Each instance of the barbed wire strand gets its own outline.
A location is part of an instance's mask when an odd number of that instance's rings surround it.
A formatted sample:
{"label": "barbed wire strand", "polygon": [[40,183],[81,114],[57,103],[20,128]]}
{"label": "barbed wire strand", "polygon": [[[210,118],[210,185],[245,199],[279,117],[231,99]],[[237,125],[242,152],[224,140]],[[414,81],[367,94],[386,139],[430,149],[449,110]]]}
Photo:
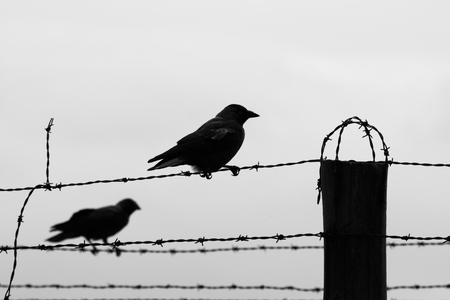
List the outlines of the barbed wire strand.
{"label": "barbed wire strand", "polygon": [[[39,187],[42,189],[46,188],[49,189],[59,189],[66,187],[81,186],[104,183],[123,183],[146,180],[158,179],[176,177],[188,177],[197,175],[200,176],[205,175],[201,172],[196,172],[182,171],[182,172],[166,174],[159,175],[155,175],[136,177],[125,177],[113,179],[103,179],[83,182],[65,183],[54,184],[47,187],[47,186]],[[238,174],[241,169],[242,170],[257,170],[267,168],[274,168],[281,167],[298,165],[302,164],[315,162],[319,162],[319,159],[308,159],[310,160],[305,160],[294,162],[281,163],[265,165],[261,165],[258,163],[254,165],[241,167],[236,167],[239,171],[232,174]],[[36,187],[20,187],[18,188],[0,188],[0,192],[12,192],[28,190],[35,188]],[[229,171],[229,168],[223,168],[212,173]]]}
{"label": "barbed wire strand", "polygon": [[[232,237],[220,238],[216,237],[208,238],[203,237],[199,238],[177,239],[165,239],[138,241],[131,241],[123,242],[117,239],[111,243],[86,243],[86,242],[75,244],[76,243],[50,245],[42,244],[35,246],[0,246],[0,252],[6,252],[10,250],[31,250],[52,251],[64,248],[73,248],[76,250],[84,251],[87,246],[106,246],[111,248],[116,252],[119,247],[134,245],[144,245],[161,246],[172,243],[191,243],[203,245],[208,242],[244,242],[260,240],[275,240],[276,243],[289,239],[305,237],[316,237],[320,239],[330,236],[344,236],[371,237],[391,239],[397,239],[405,241],[414,240],[421,241],[414,243],[387,243],[388,247],[406,246],[411,244],[415,246],[423,246],[427,245],[424,241],[429,241],[433,240],[442,241],[441,243],[430,243],[430,245],[442,245],[446,244],[450,245],[450,236],[424,236],[398,235],[386,235],[365,233],[363,234],[341,233],[332,233],[326,234],[322,232],[316,233],[302,233],[286,235],[282,234],[277,234],[269,236],[256,236],[240,235],[237,237]],[[166,253],[176,254],[177,252],[184,253],[195,253],[196,251],[201,253],[214,252],[219,252],[219,250],[210,250],[203,249],[193,250],[178,250],[168,249]],[[248,250],[262,250],[275,249],[275,247],[265,246],[258,246],[256,247],[249,247]],[[284,249],[298,250],[299,246],[290,245],[292,246],[284,246]],[[234,246],[228,250],[220,250],[221,251],[240,251],[240,247]],[[318,249],[322,246],[303,246],[303,249]],[[164,251],[152,251],[148,250],[149,253],[164,253]],[[141,250],[134,250],[129,252],[141,251],[145,252]]]}
{"label": "barbed wire strand", "polygon": [[46,155],[47,159],[46,168],[46,181],[43,185],[41,184],[37,185],[29,191],[28,195],[25,200],[22,206],[17,222],[18,223],[15,234],[14,241],[14,252],[13,265],[10,277],[10,281],[7,289],[5,293],[4,299],[7,300],[11,297],[11,287],[15,276],[15,272],[17,268],[18,255],[17,246],[20,229],[21,225],[23,222],[23,215],[27,204],[31,196],[35,190],[40,188],[45,187],[50,190],[49,170],[50,164],[50,148],[49,144],[51,129],[52,128],[54,119],[51,118],[48,125],[45,129],[47,133],[46,136]]}
{"label": "barbed wire strand", "polygon": [[50,138],[51,128],[53,125],[54,118],[51,118],[48,125],[45,129],[47,133],[46,138],[46,151],[47,155],[46,174],[46,185],[49,186],[50,184],[49,176],[50,162],[50,149],[49,140]]}
{"label": "barbed wire strand", "polygon": [[[190,172],[182,172],[158,175],[154,175],[141,177],[125,177],[113,179],[102,179],[83,182],[62,183],[46,185],[48,184],[33,187],[29,186],[27,187],[5,188],[0,188],[0,192],[12,192],[25,191],[35,189],[44,189],[51,190],[56,189],[61,190],[62,188],[69,187],[83,186],[97,184],[119,183],[123,183],[147,180],[168,178],[175,177],[188,177],[197,175],[201,176],[202,172]],[[262,165],[258,163],[254,165],[242,166],[244,167],[238,167],[238,170],[254,170],[275,168],[298,165],[309,163],[316,163],[320,162],[320,159],[308,159],[295,162],[280,163],[274,164]],[[390,160],[387,164],[392,165],[419,166],[428,167],[450,167],[450,163],[434,163],[412,162],[398,161]],[[229,169],[221,169],[212,173],[229,171]],[[373,163],[382,163],[385,161],[377,161]]]}
{"label": "barbed wire strand", "polygon": [[[120,253],[139,254],[168,254],[172,255],[179,254],[194,254],[198,253],[203,254],[213,253],[230,252],[236,253],[240,252],[265,251],[284,250],[296,251],[305,250],[321,250],[325,247],[317,245],[305,245],[303,246],[290,244],[290,246],[274,246],[260,245],[252,247],[245,247],[233,246],[226,248],[214,248],[208,249],[204,248],[192,249],[176,249],[174,248],[165,250],[143,249],[145,248],[135,249],[120,249]],[[84,248],[75,247],[77,248],[69,247],[71,248],[61,247],[57,248],[49,246],[36,245],[38,246],[18,246],[15,248],[12,246],[0,246],[0,253],[15,249],[20,250],[35,250],[53,252],[51,251],[72,252],[87,252]],[[386,244],[386,247],[392,249],[400,247],[412,247],[445,246],[450,246],[450,243],[425,242],[405,243],[397,243],[393,242]],[[117,254],[116,249],[111,248],[109,249],[97,249],[97,253]]]}
{"label": "barbed wire strand", "polygon": [[[135,245],[145,245],[162,246],[169,243],[191,243],[204,245],[207,242],[242,242],[260,240],[275,240],[276,243],[283,240],[302,237],[317,237],[322,238],[323,234],[321,233],[300,233],[290,235],[278,234],[270,236],[256,236],[240,235],[237,237],[232,237],[220,238],[216,237],[208,238],[202,237],[198,238],[176,239],[170,239],[164,240],[164,239],[140,241],[132,241],[122,242],[117,239],[111,243],[86,243],[84,240],[83,243],[75,244],[74,243],[49,245],[41,244],[37,246],[28,246],[16,247],[17,249],[22,248],[45,250],[52,250],[56,248],[76,248],[83,249],[89,246],[109,246],[115,249],[122,246]],[[0,252],[5,252],[14,249],[13,247],[5,246],[0,247]]]}
{"label": "barbed wire strand", "polygon": [[[323,287],[305,288],[288,285],[284,286],[260,285],[248,286],[232,284],[230,285],[205,285],[201,284],[193,285],[179,285],[175,284],[157,285],[147,285],[137,284],[133,285],[125,284],[109,284],[103,285],[81,284],[14,284],[13,288],[38,289],[95,289],[99,290],[112,289],[133,289],[137,290],[152,289],[168,289],[195,290],[272,290],[285,291],[308,292],[318,293],[323,292]],[[409,289],[419,290],[422,289],[450,289],[450,283],[448,284],[418,285],[420,284],[409,285],[388,286],[386,291]],[[5,287],[8,285],[0,284],[0,287]]]}
{"label": "barbed wire strand", "polygon": [[414,166],[433,167],[450,167],[450,164],[446,163],[432,163],[414,162],[405,162],[393,161],[389,161],[389,164],[394,165],[399,165]]}
{"label": "barbed wire strand", "polygon": [[[193,290],[268,290],[287,291],[310,292],[318,293],[323,291],[323,288],[315,287],[317,288],[304,288],[292,286],[282,286],[262,285],[248,286],[232,284],[230,285],[205,285],[201,284],[193,285],[178,285],[174,284],[158,285],[144,285],[138,284],[136,285],[120,284],[94,285],[90,284],[75,284],[71,285],[57,284],[14,284],[13,288],[40,289],[95,289],[99,290],[110,289],[134,289],[138,290],[151,289],[170,289]],[[7,285],[0,284],[0,287],[6,287]]]}
{"label": "barbed wire strand", "polygon": [[392,290],[409,289],[419,290],[420,289],[450,289],[450,282],[449,284],[445,284],[427,285],[418,285],[420,284],[412,285],[404,285],[388,287],[387,288],[388,291]]}
{"label": "barbed wire strand", "polygon": [[[239,252],[264,251],[279,250],[288,250],[295,251],[300,250],[323,249],[323,246],[316,246],[312,245],[304,246],[293,245],[287,246],[272,246],[261,245],[253,247],[242,247],[234,246],[227,248],[217,248],[207,249],[203,248],[193,249],[179,249],[157,250],[140,248],[142,249],[120,249],[121,253],[151,254],[169,254],[173,255],[178,254],[193,254],[198,253],[205,254],[209,253],[230,252],[238,253]],[[44,251],[81,252],[85,252],[85,248],[68,248],[62,247],[58,248],[54,248],[50,246],[43,249],[42,245],[36,246],[18,246],[17,250],[37,250]],[[109,249],[98,249],[97,253],[103,252],[106,253],[116,253],[115,249],[111,248]],[[14,247],[0,247],[0,252],[10,250]]]}
{"label": "barbed wire strand", "polygon": [[[281,300],[279,299],[256,298],[144,298],[138,297],[140,298],[71,298],[73,299],[65,298],[18,298],[14,300]],[[292,298],[291,298],[282,298],[282,300],[322,300],[317,298],[316,299]]]}
{"label": "barbed wire strand", "polygon": [[11,294],[10,293],[12,283],[14,279],[15,273],[15,271],[17,267],[17,255],[18,257],[17,244],[18,238],[21,225],[23,222],[23,215],[26,205],[28,202],[35,189],[32,189],[28,194],[27,198],[25,200],[20,212],[17,222],[18,223],[15,234],[14,243],[14,255],[12,271],[11,272],[9,285],[5,293],[5,300],[8,300]]}

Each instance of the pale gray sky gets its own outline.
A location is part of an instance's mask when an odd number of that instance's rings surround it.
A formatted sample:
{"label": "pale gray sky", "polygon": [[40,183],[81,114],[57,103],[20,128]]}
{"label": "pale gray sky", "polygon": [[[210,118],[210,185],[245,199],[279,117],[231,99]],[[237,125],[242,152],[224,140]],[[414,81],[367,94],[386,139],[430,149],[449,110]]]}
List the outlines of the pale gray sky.
{"label": "pale gray sky", "polygon": [[[198,127],[230,103],[239,103],[262,116],[245,123],[247,137],[242,148],[231,163],[237,165],[268,164],[318,158],[323,138],[343,120],[354,115],[367,120],[382,132],[395,161],[448,162],[450,150],[448,113],[450,109],[450,3],[443,1],[339,1],[150,1],[1,1],[0,7],[0,135],[2,139],[0,188],[36,185],[45,181],[45,128],[50,118],[55,118],[51,139],[51,181],[64,183],[113,178],[147,176],[147,160],[174,145],[177,140]],[[123,241],[249,235],[291,234],[322,231],[322,207],[316,205],[316,185],[319,164],[244,172],[236,178],[227,173],[216,174],[210,181],[194,177],[66,188],[60,191],[36,191],[27,207],[19,241],[23,245],[38,245],[50,236],[49,227],[82,208],[112,204],[125,197],[134,198],[143,209],[133,214],[129,226],[116,236]],[[294,252],[288,251],[175,255],[124,255],[120,257],[72,253],[20,251],[15,283],[105,284],[256,285],[292,285],[307,288],[323,286],[323,253],[319,249]],[[388,187],[388,233],[433,236],[449,236],[447,169],[395,166],[390,169]],[[447,247],[388,249],[388,285],[449,284],[449,263]],[[14,298],[38,297],[61,298],[153,297],[248,298],[320,298],[321,294],[267,291],[231,291],[37,290],[13,289]],[[27,192],[4,193],[0,195],[3,208],[0,213],[0,245],[11,245],[20,208]],[[342,146],[341,159],[370,160],[370,150],[355,127],[349,129]],[[387,297],[399,299],[448,299],[448,289],[422,291],[391,291]],[[8,282],[12,265],[12,254],[0,255],[0,283]],[[317,238],[287,240],[283,245],[321,245]],[[151,173],[164,174],[190,169],[178,167]],[[167,245],[163,248],[198,248],[198,245]],[[334,157],[335,140],[327,147],[327,156]],[[230,246],[234,243],[210,243],[205,248]],[[276,244],[263,241],[244,245]]]}

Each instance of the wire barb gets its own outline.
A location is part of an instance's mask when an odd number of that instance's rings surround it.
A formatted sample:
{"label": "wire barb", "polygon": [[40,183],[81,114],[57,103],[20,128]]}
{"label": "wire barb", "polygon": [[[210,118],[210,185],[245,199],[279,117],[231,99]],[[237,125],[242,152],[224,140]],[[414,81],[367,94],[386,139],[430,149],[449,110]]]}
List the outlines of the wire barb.
{"label": "wire barb", "polygon": [[206,239],[204,238],[206,237],[204,237],[197,239],[197,241],[195,243],[195,244],[200,243],[203,247],[204,245],[204,243]]}
{"label": "wire barb", "polygon": [[49,133],[51,132],[51,128],[53,125],[54,118],[51,118],[49,122],[47,127],[44,129]]}
{"label": "wire barb", "polygon": [[257,164],[256,164],[252,166],[251,166],[249,170],[256,170],[254,171],[258,172],[260,166],[260,162],[258,160]]}
{"label": "wire barb", "polygon": [[249,239],[247,235],[245,236],[239,235],[237,239],[236,238],[236,242],[245,241],[249,241]]}
{"label": "wire barb", "polygon": [[286,238],[283,234],[279,234],[277,233],[275,237],[276,237],[276,243],[277,243],[282,240],[285,240]]}
{"label": "wire barb", "polygon": [[151,244],[154,245],[160,245],[162,248],[164,243],[165,243],[163,239],[159,239],[155,241]]}

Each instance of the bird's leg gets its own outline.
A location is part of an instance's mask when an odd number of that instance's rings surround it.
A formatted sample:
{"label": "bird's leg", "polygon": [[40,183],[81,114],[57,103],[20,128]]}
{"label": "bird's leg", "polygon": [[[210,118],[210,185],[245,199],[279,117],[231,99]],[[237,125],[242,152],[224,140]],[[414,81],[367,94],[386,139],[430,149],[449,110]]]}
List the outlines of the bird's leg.
{"label": "bird's leg", "polygon": [[240,172],[240,168],[236,166],[228,165],[226,165],[223,167],[231,171],[233,176],[238,176]]}
{"label": "bird's leg", "polygon": [[97,248],[95,247],[90,239],[87,239],[89,243],[90,243],[93,248],[93,250],[91,251],[93,255],[96,255],[98,252]]}

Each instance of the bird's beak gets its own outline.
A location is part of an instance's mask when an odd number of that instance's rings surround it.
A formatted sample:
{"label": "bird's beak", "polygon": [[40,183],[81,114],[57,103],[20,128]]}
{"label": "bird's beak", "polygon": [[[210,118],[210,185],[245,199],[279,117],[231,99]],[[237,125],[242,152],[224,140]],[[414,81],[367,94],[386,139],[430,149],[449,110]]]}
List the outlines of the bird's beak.
{"label": "bird's beak", "polygon": [[259,115],[249,110],[247,112],[247,116],[248,118],[252,118],[259,117]]}

